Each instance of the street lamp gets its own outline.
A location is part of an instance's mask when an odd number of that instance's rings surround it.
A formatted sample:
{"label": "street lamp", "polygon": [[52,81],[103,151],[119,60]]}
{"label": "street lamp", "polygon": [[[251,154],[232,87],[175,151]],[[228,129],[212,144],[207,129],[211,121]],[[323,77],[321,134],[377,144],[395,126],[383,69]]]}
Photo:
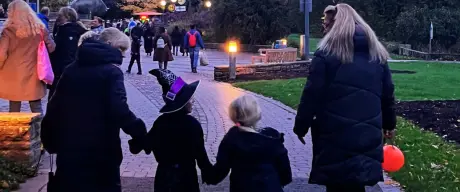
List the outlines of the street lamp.
{"label": "street lamp", "polygon": [[231,41],[228,43],[229,61],[229,78],[233,80],[236,79],[236,54],[238,51],[238,46],[236,41]]}
{"label": "street lamp", "polygon": [[176,0],[171,0],[172,3],[176,3],[178,1]]}
{"label": "street lamp", "polygon": [[165,0],[162,0],[160,3],[161,6],[166,6],[166,4],[167,4]]}
{"label": "street lamp", "polygon": [[213,5],[212,4],[209,0],[205,2],[205,6],[208,8],[209,8]]}

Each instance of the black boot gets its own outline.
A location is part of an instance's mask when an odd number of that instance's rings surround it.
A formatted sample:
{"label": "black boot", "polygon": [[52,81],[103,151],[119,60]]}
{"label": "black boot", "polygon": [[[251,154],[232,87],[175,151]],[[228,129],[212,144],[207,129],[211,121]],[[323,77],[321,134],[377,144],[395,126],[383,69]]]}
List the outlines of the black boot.
{"label": "black boot", "polygon": [[193,68],[192,71],[193,73],[197,73],[197,69],[195,68]]}
{"label": "black boot", "polygon": [[127,70],[126,73],[131,73],[131,71],[129,70]]}

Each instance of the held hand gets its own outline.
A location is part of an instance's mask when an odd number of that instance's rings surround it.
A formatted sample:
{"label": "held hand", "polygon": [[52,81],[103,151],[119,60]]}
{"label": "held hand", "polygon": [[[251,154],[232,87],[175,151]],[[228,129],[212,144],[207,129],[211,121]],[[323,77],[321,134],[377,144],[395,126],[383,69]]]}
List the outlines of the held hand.
{"label": "held hand", "polygon": [[384,137],[387,139],[393,139],[395,134],[395,131],[393,130],[384,130]]}

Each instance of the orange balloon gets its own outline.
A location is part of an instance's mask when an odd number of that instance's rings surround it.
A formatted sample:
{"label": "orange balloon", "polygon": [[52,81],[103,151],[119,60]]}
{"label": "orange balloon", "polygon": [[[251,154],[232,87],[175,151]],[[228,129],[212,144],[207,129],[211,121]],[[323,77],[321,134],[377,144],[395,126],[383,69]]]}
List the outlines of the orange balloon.
{"label": "orange balloon", "polygon": [[400,149],[395,146],[391,145],[386,145],[383,147],[384,155],[384,161],[382,164],[383,169],[388,172],[396,172],[400,170],[403,166],[405,161],[404,155]]}

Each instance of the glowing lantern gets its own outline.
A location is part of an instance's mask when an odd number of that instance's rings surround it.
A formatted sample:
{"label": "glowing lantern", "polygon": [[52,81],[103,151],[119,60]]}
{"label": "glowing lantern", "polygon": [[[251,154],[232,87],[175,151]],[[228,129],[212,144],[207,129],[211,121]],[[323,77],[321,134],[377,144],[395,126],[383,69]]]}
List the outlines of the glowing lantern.
{"label": "glowing lantern", "polygon": [[178,1],[176,0],[171,0],[172,3],[176,3]]}
{"label": "glowing lantern", "polygon": [[160,3],[161,6],[165,6],[167,4],[165,0],[162,0]]}
{"label": "glowing lantern", "polygon": [[205,4],[206,7],[208,8],[212,6],[212,3],[210,1],[206,1]]}
{"label": "glowing lantern", "polygon": [[146,20],[147,18],[147,16],[141,16],[141,18],[140,16],[141,20]]}
{"label": "glowing lantern", "polygon": [[383,169],[388,172],[396,172],[400,170],[403,167],[404,163],[405,160],[404,155],[400,149],[393,145],[385,145],[383,149],[384,153],[384,161],[382,164]]}
{"label": "glowing lantern", "polygon": [[236,53],[238,51],[238,47],[236,42],[234,41],[230,41],[228,45],[228,51],[231,53]]}
{"label": "glowing lantern", "polygon": [[287,40],[285,39],[281,39],[282,46],[283,45],[287,45]]}

